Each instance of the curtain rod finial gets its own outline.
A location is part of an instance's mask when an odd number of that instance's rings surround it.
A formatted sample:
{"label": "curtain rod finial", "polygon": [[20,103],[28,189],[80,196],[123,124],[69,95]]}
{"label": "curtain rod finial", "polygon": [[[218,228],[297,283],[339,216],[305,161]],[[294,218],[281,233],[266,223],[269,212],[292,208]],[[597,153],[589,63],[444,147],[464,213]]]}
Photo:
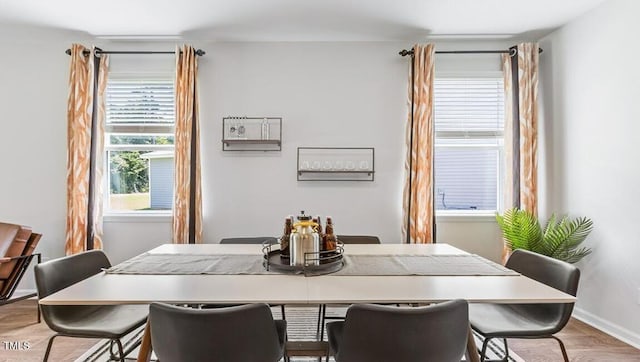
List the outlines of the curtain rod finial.
{"label": "curtain rod finial", "polygon": [[71,49],[66,49],[65,53],[68,55],[71,55]]}
{"label": "curtain rod finial", "polygon": [[399,55],[404,56],[402,57],[409,55],[413,55],[413,50],[408,50],[404,49],[399,52]]}
{"label": "curtain rod finial", "polygon": [[206,53],[205,51],[201,49],[197,49],[195,52],[196,55],[201,56],[205,55]]}

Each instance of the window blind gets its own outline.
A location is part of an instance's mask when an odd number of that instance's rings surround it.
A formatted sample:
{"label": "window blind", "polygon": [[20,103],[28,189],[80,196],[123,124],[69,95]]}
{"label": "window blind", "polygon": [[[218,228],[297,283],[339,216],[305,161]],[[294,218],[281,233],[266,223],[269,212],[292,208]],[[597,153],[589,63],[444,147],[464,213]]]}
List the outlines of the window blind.
{"label": "window blind", "polygon": [[447,132],[470,134],[477,131],[479,136],[489,134],[502,135],[504,124],[504,87],[502,78],[441,78],[434,81],[434,101],[435,131],[442,136],[447,136]]}
{"label": "window blind", "polygon": [[500,169],[502,154],[504,119],[504,89],[502,77],[480,78],[438,78],[434,80],[434,122],[436,135],[435,164],[436,210],[497,210],[500,197]]}
{"label": "window blind", "polygon": [[169,79],[148,80],[114,79],[108,79],[105,94],[107,132],[132,132],[136,133],[149,132],[165,132],[168,127],[172,127],[175,122],[175,101],[173,80]]}

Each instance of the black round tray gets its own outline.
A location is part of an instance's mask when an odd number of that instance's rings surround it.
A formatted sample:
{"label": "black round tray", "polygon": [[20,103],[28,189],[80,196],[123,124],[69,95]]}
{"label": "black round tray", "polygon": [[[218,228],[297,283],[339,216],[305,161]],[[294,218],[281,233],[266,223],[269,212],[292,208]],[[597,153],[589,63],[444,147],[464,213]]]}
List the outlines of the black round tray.
{"label": "black round tray", "polygon": [[[316,253],[305,253],[305,257],[306,265],[289,265],[290,260],[288,256],[283,257],[277,244],[269,244],[263,246],[263,265],[267,271],[274,270],[281,271],[293,274],[316,275],[330,274],[340,270],[343,266],[343,250],[342,243],[338,242],[335,251],[324,251]],[[318,265],[313,264],[314,261],[319,261]]]}

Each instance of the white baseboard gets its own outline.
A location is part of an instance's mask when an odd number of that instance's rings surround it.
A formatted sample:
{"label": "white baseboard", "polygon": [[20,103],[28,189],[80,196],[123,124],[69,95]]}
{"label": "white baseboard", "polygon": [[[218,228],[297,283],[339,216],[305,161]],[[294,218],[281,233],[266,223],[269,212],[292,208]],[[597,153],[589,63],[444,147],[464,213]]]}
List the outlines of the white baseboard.
{"label": "white baseboard", "polygon": [[640,334],[634,332],[605,320],[580,308],[574,308],[573,317],[593,327],[618,339],[636,348],[640,349]]}

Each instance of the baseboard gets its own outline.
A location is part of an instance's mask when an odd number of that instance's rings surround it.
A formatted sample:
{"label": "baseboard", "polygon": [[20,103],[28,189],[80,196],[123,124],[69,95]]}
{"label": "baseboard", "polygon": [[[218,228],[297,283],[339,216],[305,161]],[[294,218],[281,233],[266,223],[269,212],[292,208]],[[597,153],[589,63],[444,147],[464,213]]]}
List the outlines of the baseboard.
{"label": "baseboard", "polygon": [[618,339],[636,348],[640,349],[640,334],[634,332],[603,319],[580,308],[574,308],[573,317],[593,327]]}

